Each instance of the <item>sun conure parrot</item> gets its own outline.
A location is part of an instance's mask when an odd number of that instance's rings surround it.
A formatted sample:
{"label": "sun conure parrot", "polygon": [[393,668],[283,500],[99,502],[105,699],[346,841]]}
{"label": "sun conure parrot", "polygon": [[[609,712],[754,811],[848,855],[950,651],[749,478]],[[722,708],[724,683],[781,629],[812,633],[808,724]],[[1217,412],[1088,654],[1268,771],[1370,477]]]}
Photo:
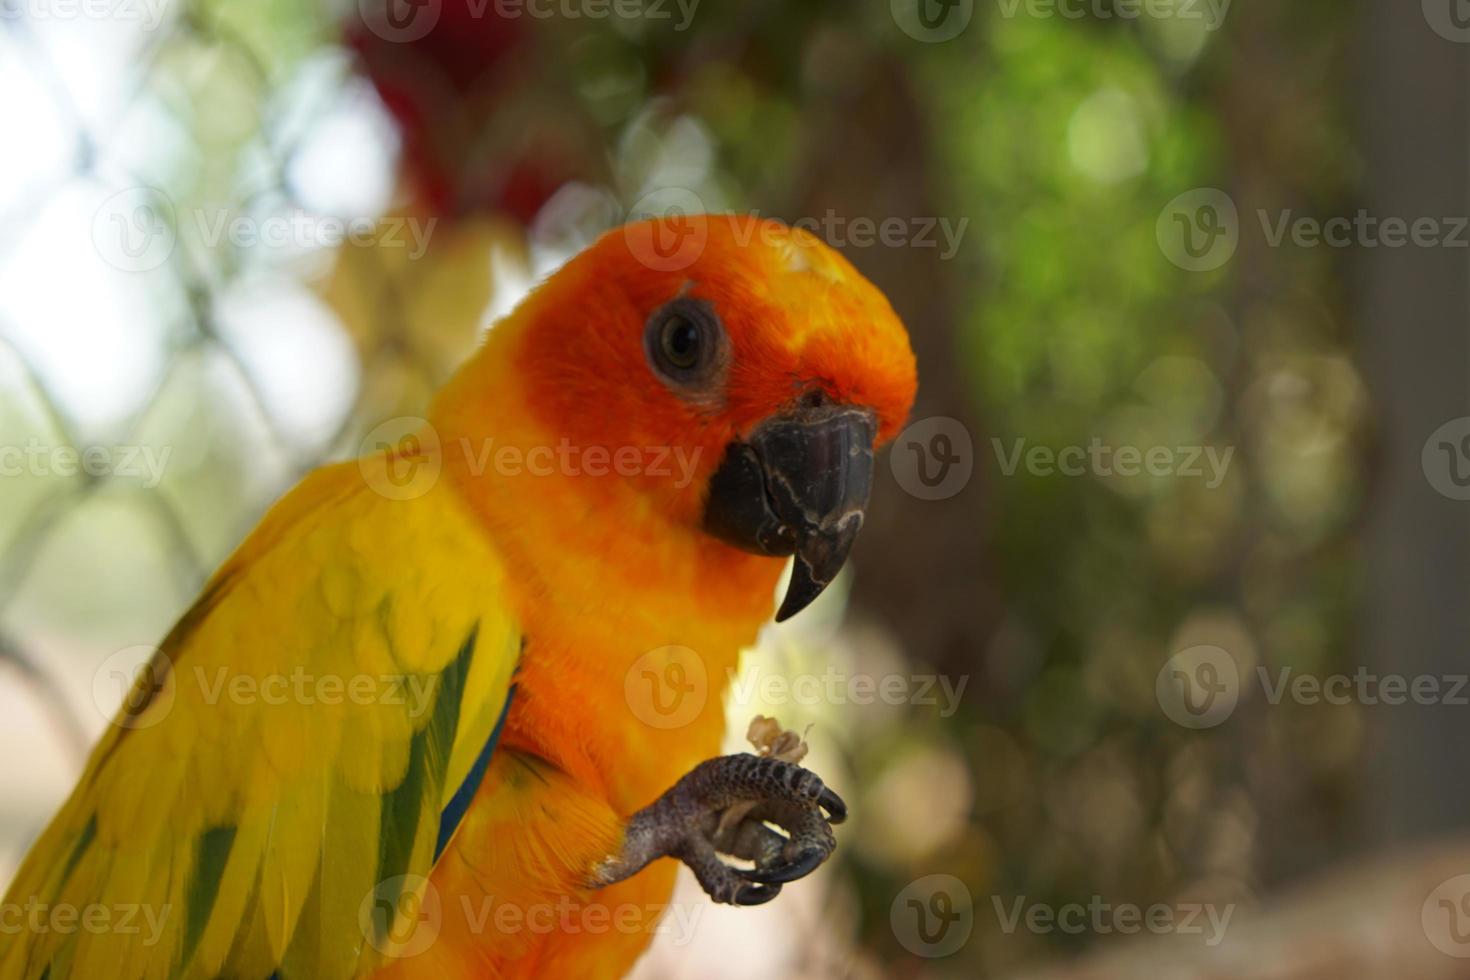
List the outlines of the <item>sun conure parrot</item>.
{"label": "sun conure parrot", "polygon": [[[795,556],[779,619],[800,611],[836,576],[862,524],[877,446],[893,436],[912,406],[916,367],[904,328],[881,293],[816,237],[769,220],[713,216],[660,219],[611,231],[532,291],[435,398],[422,430],[382,451],[313,472],[272,509],[167,636],[89,761],[78,786],[25,860],[5,902],[27,913],[22,930],[0,932],[0,978],[98,978],[619,977],[637,960],[683,861],[715,902],[758,905],[827,859],[846,806],[813,772],[769,755],[717,756],[725,724],[720,693],[742,650],[771,616],[783,567]],[[694,656],[709,686],[685,725],[653,724],[638,701],[644,676]]]}

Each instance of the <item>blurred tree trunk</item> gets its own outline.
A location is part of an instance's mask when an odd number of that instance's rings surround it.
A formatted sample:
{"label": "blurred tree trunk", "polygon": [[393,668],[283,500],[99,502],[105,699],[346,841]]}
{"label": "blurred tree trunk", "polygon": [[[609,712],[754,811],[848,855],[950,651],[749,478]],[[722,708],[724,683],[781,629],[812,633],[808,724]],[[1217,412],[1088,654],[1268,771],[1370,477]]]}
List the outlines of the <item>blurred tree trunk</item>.
{"label": "blurred tree trunk", "polygon": [[[1366,624],[1363,634],[1368,666],[1380,675],[1464,675],[1470,666],[1470,502],[1450,499],[1433,489],[1420,458],[1427,440],[1442,424],[1470,413],[1470,250],[1410,246],[1362,250],[1362,360],[1382,419],[1381,446],[1367,538]],[[1372,0],[1367,24],[1364,95],[1368,212],[1380,217],[1435,218],[1470,215],[1470,44],[1452,42],[1433,32],[1416,2]],[[1470,708],[1408,706],[1369,709],[1369,771],[1368,820],[1375,840],[1412,840],[1470,825],[1470,782],[1460,767],[1470,742]]]}
{"label": "blurred tree trunk", "polygon": [[[1346,121],[1354,104],[1352,84],[1362,67],[1353,50],[1362,27],[1361,5],[1312,0],[1311,4],[1237,4],[1231,9],[1224,46],[1215,52],[1218,71],[1204,75],[1204,106],[1220,121],[1225,142],[1222,171],[1239,212],[1241,233],[1227,305],[1240,333],[1242,352],[1227,380],[1232,405],[1240,418],[1250,411],[1251,389],[1279,368],[1271,363],[1275,351],[1306,359],[1351,348],[1354,313],[1347,257],[1343,252],[1272,242],[1262,223],[1285,218],[1350,216],[1360,205],[1360,178],[1348,151],[1355,135]],[[1241,716],[1248,721],[1229,731],[1259,823],[1252,862],[1260,885],[1270,889],[1339,861],[1354,846],[1354,829],[1342,814],[1363,784],[1354,773],[1323,771],[1290,735],[1290,717],[1258,700]],[[1248,496],[1246,525],[1257,541],[1242,540],[1242,560],[1260,540],[1272,538],[1280,521],[1280,503],[1266,486],[1271,463],[1259,441],[1245,436],[1240,453],[1243,465],[1256,476]],[[1287,531],[1320,578],[1354,556],[1346,541],[1354,532],[1315,541],[1298,527]],[[1294,600],[1325,608],[1330,588],[1321,581],[1288,584],[1277,610]],[[1324,669],[1351,674],[1362,658],[1350,627],[1335,636],[1337,660]],[[1253,571],[1244,563],[1232,571],[1231,588],[1249,592]],[[1268,664],[1291,663],[1301,651],[1267,648]],[[1348,499],[1358,487],[1345,484],[1336,492]],[[1253,625],[1263,630],[1266,621],[1256,609]],[[1418,13],[1399,11],[1401,21],[1415,20]],[[1275,337],[1270,322],[1278,318],[1284,325]]]}

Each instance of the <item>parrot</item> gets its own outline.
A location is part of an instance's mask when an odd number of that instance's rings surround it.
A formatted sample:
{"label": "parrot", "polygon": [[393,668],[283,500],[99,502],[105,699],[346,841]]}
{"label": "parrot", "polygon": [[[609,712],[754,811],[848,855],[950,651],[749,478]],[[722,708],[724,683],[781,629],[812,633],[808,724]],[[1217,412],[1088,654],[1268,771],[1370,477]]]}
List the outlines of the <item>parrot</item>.
{"label": "parrot", "polygon": [[180,978],[611,978],[626,975],[650,941],[683,864],[714,903],[758,906],[827,861],[848,806],[814,771],[770,754],[720,754],[726,723],[723,693],[742,653],[772,618],[787,620],[816,600],[843,567],[864,522],[879,448],[896,437],[912,408],[918,377],[907,330],[882,292],[815,234],[767,217],[681,214],[630,222],[603,235],[548,276],[491,329],[403,435],[306,474],[223,562],[140,670],[69,797],[27,853],[0,907],[0,980]]}

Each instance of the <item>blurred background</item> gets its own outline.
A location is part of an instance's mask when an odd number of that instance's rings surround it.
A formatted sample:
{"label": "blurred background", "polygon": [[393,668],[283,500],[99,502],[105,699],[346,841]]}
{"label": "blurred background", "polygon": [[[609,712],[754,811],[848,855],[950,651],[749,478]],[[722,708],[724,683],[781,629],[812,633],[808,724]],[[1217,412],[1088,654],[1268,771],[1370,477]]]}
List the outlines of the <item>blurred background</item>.
{"label": "blurred background", "polygon": [[703,209],[798,221],[839,248],[887,293],[913,335],[922,386],[912,425],[889,453],[850,576],[807,616],[767,633],[729,696],[733,749],[756,712],[810,734],[812,764],[854,804],[834,865],[759,911],[708,907],[686,880],[679,899],[701,909],[692,935],[659,935],[639,977],[1470,977],[1470,657],[1470,230],[1470,6],[1460,0],[743,0],[251,0],[0,0],[0,749],[0,883],[70,787],[133,669],[269,504],[315,464],[356,455],[380,422],[415,413],[501,312],[597,234],[630,218]]}

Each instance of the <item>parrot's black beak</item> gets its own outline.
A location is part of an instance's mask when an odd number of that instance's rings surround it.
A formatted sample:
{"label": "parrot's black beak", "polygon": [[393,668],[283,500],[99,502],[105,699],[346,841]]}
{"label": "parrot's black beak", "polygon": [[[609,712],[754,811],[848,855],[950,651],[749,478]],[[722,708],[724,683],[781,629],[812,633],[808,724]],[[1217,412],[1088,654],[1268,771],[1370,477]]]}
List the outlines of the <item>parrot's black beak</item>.
{"label": "parrot's black beak", "polygon": [[775,618],[779,622],[791,618],[819,596],[840,571],[862,525],[873,478],[876,419],[870,410],[826,403],[802,406],[763,422],[747,440],[730,443],[718,471],[711,478],[703,519],[705,529],[717,538],[749,552],[773,556],[796,555],[790,585]]}

